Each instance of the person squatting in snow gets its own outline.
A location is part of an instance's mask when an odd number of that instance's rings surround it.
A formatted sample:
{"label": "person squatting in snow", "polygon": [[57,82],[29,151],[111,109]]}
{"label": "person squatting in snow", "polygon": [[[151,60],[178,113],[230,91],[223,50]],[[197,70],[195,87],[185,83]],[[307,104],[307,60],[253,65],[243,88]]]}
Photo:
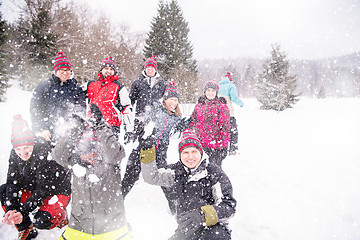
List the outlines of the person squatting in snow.
{"label": "person squatting in snow", "polygon": [[[49,160],[48,156],[52,145],[41,137],[35,138],[33,133],[30,130],[26,121],[19,115],[15,115],[12,125],[12,130],[11,141],[13,148],[10,155],[8,171],[6,183],[0,187],[0,196],[2,208],[5,212],[3,223],[13,225],[14,223],[19,233],[18,239],[27,240],[37,236],[37,229],[52,229],[56,227],[61,228],[67,224],[66,208],[71,196],[71,189],[70,176],[69,172],[53,160]],[[33,215],[33,220],[32,222],[29,215]]]}
{"label": "person squatting in snow", "polygon": [[212,161],[216,164],[221,167],[223,159],[226,159],[229,144],[230,124],[230,112],[226,104],[226,100],[222,97],[218,97],[219,87],[215,81],[210,81],[205,84],[204,91],[204,95],[200,97],[191,116],[191,121],[190,128],[195,131],[196,134],[199,138],[204,150],[209,157],[210,161]]}
{"label": "person squatting in snow", "polygon": [[125,86],[119,81],[119,77],[117,74],[117,69],[113,57],[108,57],[103,60],[98,73],[98,79],[89,82],[87,86],[87,96],[90,106],[92,102],[99,107],[107,123],[109,124],[117,139],[120,134],[120,128],[123,120],[126,129],[125,138],[126,142],[129,135],[134,135],[133,131],[134,129],[134,115],[131,106],[131,101],[129,97],[129,94]]}
{"label": "person squatting in snow", "polygon": [[91,104],[90,109],[92,117],[89,122],[83,119],[79,116],[74,115],[75,126],[69,131],[58,141],[51,154],[54,160],[66,168],[71,168],[73,173],[71,215],[68,227],[59,239],[66,240],[97,240],[133,239],[132,233],[128,225],[125,213],[124,205],[124,201],[121,190],[121,161],[125,156],[125,151],[108,124],[104,119],[101,110],[95,104]]}
{"label": "person squatting in snow", "polygon": [[72,113],[79,112],[85,115],[86,109],[86,104],[85,95],[81,87],[77,86],[77,82],[73,77],[72,66],[67,56],[62,52],[59,51],[54,61],[54,72],[48,80],[39,83],[34,90],[33,93],[30,104],[30,111],[33,131],[38,135],[44,137],[48,141],[56,142],[56,141],[66,129],[67,123]]}
{"label": "person squatting in snow", "polygon": [[226,100],[226,102],[230,112],[230,138],[229,155],[236,155],[238,150],[238,132],[236,119],[234,115],[234,109],[232,103],[234,103],[241,107],[244,105],[243,101],[239,99],[236,86],[233,84],[233,80],[232,76],[230,72],[227,72],[225,76],[226,77],[222,77],[219,83],[219,94],[218,92],[219,97],[224,97]]}
{"label": "person squatting in snow", "polygon": [[144,180],[150,184],[163,186],[167,196],[175,202],[175,210],[178,226],[171,240],[220,240],[231,239],[231,231],[228,226],[228,219],[235,214],[236,201],[233,197],[233,191],[231,182],[223,170],[208,159],[203,159],[203,149],[199,140],[192,130],[188,129],[183,132],[181,140],[178,147],[180,160],[176,163],[159,168],[155,160],[156,156],[155,145],[148,149],[141,149],[141,167]]}

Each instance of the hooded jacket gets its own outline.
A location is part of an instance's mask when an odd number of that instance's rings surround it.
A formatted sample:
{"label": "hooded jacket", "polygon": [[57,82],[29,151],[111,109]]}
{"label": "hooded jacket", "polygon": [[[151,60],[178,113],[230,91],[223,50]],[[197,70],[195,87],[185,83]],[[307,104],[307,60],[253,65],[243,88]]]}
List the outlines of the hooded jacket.
{"label": "hooded jacket", "polygon": [[121,173],[120,168],[121,160],[125,157],[125,153],[124,149],[116,139],[109,127],[104,123],[95,128],[99,144],[99,151],[95,154],[98,156],[95,164],[91,165],[85,164],[80,158],[78,152],[77,139],[72,138],[70,133],[61,138],[53,150],[52,157],[63,166],[67,168],[72,168],[73,175],[72,209],[69,227],[76,230],[90,234],[95,235],[117,230],[127,225],[124,206],[124,201],[121,190]]}
{"label": "hooded jacket", "polygon": [[144,181],[154,185],[164,186],[166,197],[175,201],[176,215],[177,218],[183,213],[208,205],[213,206],[217,214],[218,222],[226,225],[228,219],[235,214],[236,201],[233,197],[233,191],[231,183],[224,171],[214,164],[209,162],[207,159],[203,159],[195,169],[189,169],[183,165],[180,159],[176,164],[171,164],[164,168],[158,168],[154,161],[144,164],[143,162],[141,165]]}
{"label": "hooded jacket", "polygon": [[63,118],[65,123],[71,114],[78,112],[85,114],[86,108],[86,104],[85,95],[82,89],[77,85],[77,81],[74,79],[69,79],[65,82],[61,82],[59,78],[53,73],[49,79],[38,84],[36,88],[34,89],[30,104],[30,111],[32,123],[32,128],[34,132],[39,132],[43,130],[49,130],[52,135],[55,133],[55,129],[60,118]]}
{"label": "hooded jacket", "polygon": [[190,127],[194,130],[200,141],[205,148],[211,148],[215,149],[226,148],[229,146],[230,124],[230,113],[228,108],[225,103],[221,102],[218,97],[212,100],[207,99],[205,96],[201,96],[191,116],[192,123],[191,121]]}
{"label": "hooded jacket", "polygon": [[167,83],[158,73],[153,77],[149,77],[145,74],[144,70],[141,75],[133,83],[129,95],[132,105],[136,104],[135,116],[138,118],[143,116],[146,111],[146,106],[152,106],[154,102],[158,102],[162,98],[167,85]]}
{"label": "hooded jacket", "polygon": [[105,120],[109,123],[110,126],[121,126],[123,118],[126,127],[126,131],[131,132],[133,131],[134,117],[130,106],[131,102],[129,98],[129,94],[125,86],[118,81],[118,75],[109,76],[104,79],[102,74],[100,72],[98,75],[98,80],[90,81],[87,87],[87,94],[89,101],[89,105],[92,103],[96,104],[100,109],[103,115]]}
{"label": "hooded jacket", "polygon": [[227,105],[230,111],[230,116],[234,116],[234,110],[232,104],[233,103],[234,103],[241,107],[244,105],[243,101],[239,99],[236,87],[227,77],[223,77],[219,83],[219,94],[218,92],[219,97],[223,97],[226,99]]}

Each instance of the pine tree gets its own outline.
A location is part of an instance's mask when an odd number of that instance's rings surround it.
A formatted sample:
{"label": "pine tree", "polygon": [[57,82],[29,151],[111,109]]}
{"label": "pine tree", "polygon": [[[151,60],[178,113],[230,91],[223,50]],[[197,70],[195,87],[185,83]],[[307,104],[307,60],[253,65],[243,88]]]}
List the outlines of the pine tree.
{"label": "pine tree", "polygon": [[285,53],[280,51],[280,44],[276,44],[272,45],[271,58],[267,59],[263,65],[263,70],[261,74],[259,74],[258,79],[256,86],[257,94],[257,100],[262,104],[261,109],[272,109],[278,111],[282,111],[287,108],[291,108],[293,106],[290,106],[299,100],[295,98],[299,95],[295,95],[294,92],[297,86],[297,75],[290,75],[289,70],[289,62],[286,58]]}
{"label": "pine tree", "polygon": [[169,2],[160,1],[159,3],[157,16],[153,18],[151,25],[151,29],[145,41],[144,52],[145,58],[155,55],[157,56],[159,72],[166,78],[176,82],[181,93],[182,94],[186,92],[187,96],[182,100],[189,101],[194,101],[198,89],[197,66],[196,60],[193,59],[193,48],[191,43],[188,38],[189,30],[188,24],[184,18],[181,9],[176,0],[172,0]]}
{"label": "pine tree", "polygon": [[[8,76],[6,70],[5,57],[6,59],[6,53],[4,49],[8,37],[7,32],[7,26],[6,22],[2,18],[2,14],[0,11],[0,102],[6,101],[5,100],[5,95],[6,91],[9,86],[8,81]],[[0,1],[0,5],[1,7],[1,3]]]}

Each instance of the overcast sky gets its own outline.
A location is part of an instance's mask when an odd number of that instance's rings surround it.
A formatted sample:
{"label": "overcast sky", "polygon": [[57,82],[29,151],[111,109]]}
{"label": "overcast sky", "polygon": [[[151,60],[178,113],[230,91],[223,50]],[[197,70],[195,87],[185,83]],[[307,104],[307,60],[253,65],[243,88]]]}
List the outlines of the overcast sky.
{"label": "overcast sky", "polygon": [[[190,30],[189,39],[194,47],[194,56],[198,59],[211,58],[246,57],[261,57],[268,56],[272,43],[280,43],[282,50],[286,51],[289,58],[302,59],[315,59],[332,56],[339,56],[360,50],[360,0],[177,0],[183,11],[184,17],[188,21]],[[102,9],[113,18],[129,25],[131,31],[149,31],[152,18],[157,14],[158,0],[79,0],[87,3],[93,7]],[[3,0],[4,6],[2,10],[6,17],[12,12],[7,2],[12,0]]]}

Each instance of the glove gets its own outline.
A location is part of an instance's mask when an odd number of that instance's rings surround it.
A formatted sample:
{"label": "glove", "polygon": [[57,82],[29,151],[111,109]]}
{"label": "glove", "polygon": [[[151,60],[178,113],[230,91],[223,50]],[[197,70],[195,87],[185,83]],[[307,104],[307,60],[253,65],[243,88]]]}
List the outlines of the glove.
{"label": "glove", "polygon": [[129,144],[127,143],[134,142],[136,139],[136,135],[132,132],[126,132],[124,136],[124,144]]}
{"label": "glove", "polygon": [[177,230],[187,238],[189,238],[205,226],[205,217],[203,212],[195,209],[185,213],[181,214],[178,219],[178,228]]}
{"label": "glove", "polygon": [[140,154],[140,161],[145,164],[150,163],[154,161],[156,157],[155,148],[155,146],[152,146],[151,148],[144,150],[146,149],[141,149]]}
{"label": "glove", "polygon": [[155,146],[155,139],[153,135],[148,136],[146,139],[141,139],[139,145],[140,143],[141,149],[147,150]]}
{"label": "glove", "polygon": [[102,121],[103,123],[103,115],[100,109],[96,104],[92,103],[91,104],[90,109],[92,116],[93,114],[93,119],[92,119],[94,123],[94,125],[99,125]]}

